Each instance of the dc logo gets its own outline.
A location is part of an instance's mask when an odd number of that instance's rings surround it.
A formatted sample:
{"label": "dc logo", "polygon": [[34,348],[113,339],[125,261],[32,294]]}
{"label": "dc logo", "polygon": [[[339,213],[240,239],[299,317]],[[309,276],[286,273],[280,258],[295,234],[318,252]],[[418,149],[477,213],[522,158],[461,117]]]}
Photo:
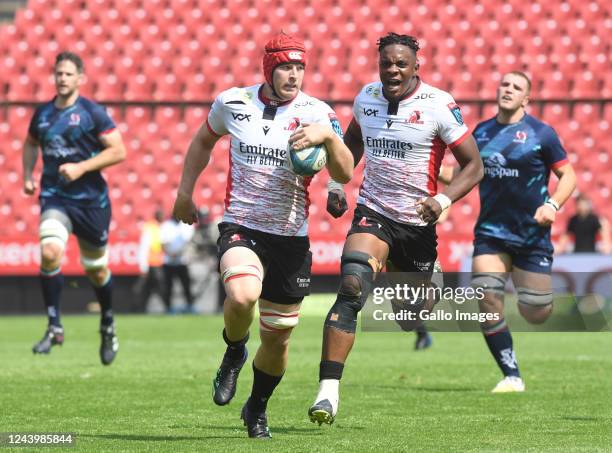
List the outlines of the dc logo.
{"label": "dc logo", "polygon": [[302,52],[294,51],[292,51],[288,53],[288,57],[292,60],[302,60]]}

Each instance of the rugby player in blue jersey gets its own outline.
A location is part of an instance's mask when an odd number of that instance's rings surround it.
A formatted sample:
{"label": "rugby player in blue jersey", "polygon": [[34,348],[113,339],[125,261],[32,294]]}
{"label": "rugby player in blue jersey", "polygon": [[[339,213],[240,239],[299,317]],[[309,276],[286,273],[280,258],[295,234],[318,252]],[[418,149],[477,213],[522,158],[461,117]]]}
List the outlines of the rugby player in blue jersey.
{"label": "rugby player in blue jersey", "polygon": [[[504,376],[492,392],[524,392],[525,386],[520,374],[511,336],[503,316],[503,302],[505,283],[510,272],[518,295],[518,307],[521,315],[531,323],[544,323],[552,311],[551,267],[553,259],[550,231],[557,212],[574,191],[576,182],[575,174],[556,133],[551,127],[525,112],[530,96],[531,82],[526,74],[514,71],[504,75],[497,90],[498,114],[494,117],[477,125],[474,134],[485,168],[485,174],[480,184],[481,209],[476,226],[472,267],[474,285],[487,288],[484,299],[480,303],[481,312],[498,314],[498,319],[484,322],[481,326],[486,342]],[[552,196],[547,190],[551,171],[559,178]]]}
{"label": "rugby player in blue jersey", "polygon": [[31,120],[23,151],[23,189],[26,194],[35,195],[38,186],[32,175],[41,148],[43,167],[40,185],[40,216],[39,233],[41,248],[41,261],[40,278],[43,297],[48,317],[48,326],[43,337],[33,348],[34,353],[49,353],[52,347],[64,343],[64,331],[60,319],[60,298],[64,281],[61,271],[61,264],[69,234],[74,233],[78,240],[82,265],[93,287],[101,308],[101,336],[100,359],[105,366],[114,360],[118,347],[112,310],[112,280],[109,268],[107,247],[111,210],[107,185],[100,171],[125,159],[126,153],[120,133],[103,107],[79,95],[79,88],[84,79],[84,67],[80,56],[70,52],[61,52],[56,58],[54,69],[56,97],[37,108]]}

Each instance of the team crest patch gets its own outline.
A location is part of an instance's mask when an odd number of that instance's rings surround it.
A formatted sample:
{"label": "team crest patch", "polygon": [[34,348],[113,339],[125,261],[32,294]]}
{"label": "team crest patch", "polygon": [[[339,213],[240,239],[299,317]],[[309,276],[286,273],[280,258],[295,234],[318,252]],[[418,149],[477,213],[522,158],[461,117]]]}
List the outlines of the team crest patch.
{"label": "team crest patch", "polygon": [[513,141],[515,143],[519,143],[524,144],[526,141],[528,137],[527,133],[525,131],[519,130],[520,131],[516,131],[515,137]]}
{"label": "team crest patch", "polygon": [[300,123],[300,119],[296,117],[294,117],[290,122],[286,128],[285,126],[285,130],[292,131],[294,131],[299,127]]}
{"label": "team crest patch", "polygon": [[80,123],[80,115],[76,113],[72,113],[70,116],[69,126],[78,126]]}
{"label": "team crest patch", "polygon": [[463,120],[460,108],[456,103],[448,103],[447,106],[455,118],[458,123],[458,124],[462,125],[464,124],[464,120]]}
{"label": "team crest patch", "polygon": [[406,120],[406,123],[413,124],[424,124],[424,122],[421,118],[422,112],[417,110],[414,110]]}
{"label": "team crest patch", "polygon": [[237,233],[236,233],[231,236],[229,241],[230,243],[242,240],[242,237]]}

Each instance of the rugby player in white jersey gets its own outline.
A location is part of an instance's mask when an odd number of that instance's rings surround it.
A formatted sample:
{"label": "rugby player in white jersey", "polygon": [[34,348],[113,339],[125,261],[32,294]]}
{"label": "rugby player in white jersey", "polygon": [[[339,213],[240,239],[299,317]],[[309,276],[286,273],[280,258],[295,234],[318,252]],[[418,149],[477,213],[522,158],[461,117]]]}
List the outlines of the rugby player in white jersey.
{"label": "rugby player in white jersey", "polygon": [[[353,118],[346,132],[344,140],[358,162],[365,151],[365,170],[352,225],[346,240],[341,259],[341,283],[337,298],[325,321],[318,393],[309,411],[310,421],[331,424],[337,412],[339,400],[339,385],[345,362],[354,342],[358,314],[367,299],[377,273],[387,262],[387,269],[422,274],[425,280],[430,279],[437,256],[435,223],[443,211],[473,188],[483,176],[483,166],[474,140],[463,121],[460,111],[450,94],[426,84],[418,77],[417,40],[411,36],[389,33],[378,41],[380,81],[367,84],[354,101]],[[450,148],[462,169],[442,193],[437,193],[437,179],[446,146]]]}
{"label": "rugby player in white jersey", "polygon": [[309,292],[311,272],[311,256],[307,234],[309,201],[308,186],[312,178],[297,175],[287,164],[288,141],[297,149],[324,143],[329,153],[327,167],[332,178],[341,183],[347,183],[352,176],[354,158],[342,139],[342,131],[333,110],[325,103],[300,91],[306,62],[303,42],[282,33],[266,43],[263,66],[266,83],[243,88],[233,88],[223,92],[215,99],[206,122],[200,129],[189,147],[174,208],[174,216],[183,222],[192,223],[196,221],[197,210],[192,200],[195,182],[209,161],[213,147],[220,137],[227,134],[231,136],[230,163],[223,220],[219,227],[220,270],[226,291],[223,338],[228,347],[213,383],[213,401],[219,405],[229,404],[235,393],[238,375],[247,358],[246,345],[254,315],[255,303],[259,302],[261,344],[253,361],[254,380],[251,394],[241,412],[249,437],[270,438],[266,414],[267,403],[286,370],[289,338],[293,327],[297,326],[300,303]]}

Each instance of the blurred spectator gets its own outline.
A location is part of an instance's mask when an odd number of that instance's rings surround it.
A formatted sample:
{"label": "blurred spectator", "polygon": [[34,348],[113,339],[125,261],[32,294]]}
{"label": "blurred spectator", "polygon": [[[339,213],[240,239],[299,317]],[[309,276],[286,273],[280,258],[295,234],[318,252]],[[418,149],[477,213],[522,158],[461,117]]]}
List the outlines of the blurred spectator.
{"label": "blurred spectator", "polygon": [[574,241],[573,253],[596,253],[596,237],[599,232],[601,236],[601,252],[607,254],[611,253],[609,224],[606,219],[600,218],[592,211],[592,205],[589,198],[581,194],[576,198],[576,214],[570,218],[567,228],[567,232],[561,237],[559,247],[562,252],[571,252],[570,242],[570,235]]}
{"label": "blurred spectator", "polygon": [[163,267],[164,285],[163,298],[168,313],[174,313],[174,309],[172,305],[172,292],[174,279],[178,278],[181,284],[186,303],[185,312],[194,313],[193,301],[193,297],[191,289],[191,278],[189,272],[186,253],[190,242],[194,234],[194,227],[190,225],[180,222],[172,217],[161,224],[161,243],[164,254]]}
{"label": "blurred spectator", "polygon": [[219,274],[219,259],[217,255],[218,224],[220,220],[211,219],[209,209],[203,205],[198,211],[198,220],[188,253],[190,268],[194,276],[194,298],[197,304],[201,299],[206,311],[222,312],[225,293]]}
{"label": "blurred spectator", "polygon": [[164,216],[162,208],[157,208],[152,219],[146,221],[143,225],[139,243],[138,264],[139,262],[140,277],[137,283],[136,288],[137,297],[135,299],[136,303],[132,305],[132,311],[146,311],[148,301],[152,294],[156,293],[163,298],[162,282],[163,278],[162,273],[162,268],[164,255],[162,247],[161,236],[161,226]]}

